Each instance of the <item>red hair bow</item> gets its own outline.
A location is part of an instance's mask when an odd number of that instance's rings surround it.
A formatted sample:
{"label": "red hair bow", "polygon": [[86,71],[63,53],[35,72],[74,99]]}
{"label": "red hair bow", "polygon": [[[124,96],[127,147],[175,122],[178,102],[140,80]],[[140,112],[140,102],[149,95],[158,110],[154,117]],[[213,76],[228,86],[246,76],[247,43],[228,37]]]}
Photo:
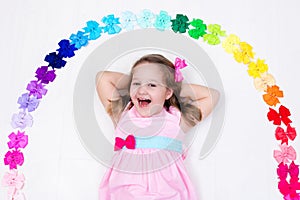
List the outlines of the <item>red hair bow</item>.
{"label": "red hair bow", "polygon": [[120,150],[121,150],[125,145],[127,149],[135,149],[135,139],[133,135],[128,135],[125,140],[119,137],[116,137],[115,140],[115,144],[114,149],[115,151]]}
{"label": "red hair bow", "polygon": [[292,122],[288,117],[291,115],[289,109],[288,109],[285,107],[281,105],[279,108],[279,112],[277,113],[274,109],[270,108],[269,107],[269,111],[267,115],[269,121],[273,121],[273,124],[276,125],[281,125],[281,121],[286,125],[287,125]]}
{"label": "red hair bow", "polygon": [[295,128],[291,127],[289,123],[285,132],[284,129],[280,127],[277,127],[275,131],[275,136],[277,140],[281,140],[282,141],[281,144],[285,143],[288,144],[288,139],[289,139],[293,141],[296,137],[297,136]]}

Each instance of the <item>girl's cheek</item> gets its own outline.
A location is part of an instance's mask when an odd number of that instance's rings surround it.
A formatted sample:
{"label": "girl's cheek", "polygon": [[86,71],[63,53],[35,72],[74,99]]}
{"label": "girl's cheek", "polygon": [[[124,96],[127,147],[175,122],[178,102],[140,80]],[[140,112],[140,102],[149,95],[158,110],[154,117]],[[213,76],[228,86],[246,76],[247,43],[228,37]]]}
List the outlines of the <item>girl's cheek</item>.
{"label": "girl's cheek", "polygon": [[136,91],[137,90],[130,89],[129,94],[131,98],[135,95]]}
{"label": "girl's cheek", "polygon": [[137,92],[138,86],[131,86],[130,90],[130,94],[131,93],[135,94]]}

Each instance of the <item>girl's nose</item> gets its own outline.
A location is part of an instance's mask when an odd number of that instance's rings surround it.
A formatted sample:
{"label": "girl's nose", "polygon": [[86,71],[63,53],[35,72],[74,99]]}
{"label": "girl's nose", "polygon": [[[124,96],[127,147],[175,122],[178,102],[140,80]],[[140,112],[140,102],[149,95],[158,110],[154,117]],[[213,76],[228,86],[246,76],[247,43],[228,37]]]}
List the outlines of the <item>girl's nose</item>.
{"label": "girl's nose", "polygon": [[147,85],[141,85],[140,88],[139,86],[137,90],[138,94],[143,94],[147,93],[146,86]]}

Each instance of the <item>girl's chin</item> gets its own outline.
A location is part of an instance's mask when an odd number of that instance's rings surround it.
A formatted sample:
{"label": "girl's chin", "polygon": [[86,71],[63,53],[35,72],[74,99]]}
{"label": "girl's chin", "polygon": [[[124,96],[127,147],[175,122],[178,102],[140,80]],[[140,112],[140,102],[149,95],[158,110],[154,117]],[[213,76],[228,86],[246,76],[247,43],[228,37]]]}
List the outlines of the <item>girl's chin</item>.
{"label": "girl's chin", "polygon": [[142,117],[149,117],[153,114],[151,114],[151,110],[148,108],[143,107],[139,107],[138,106],[137,111]]}
{"label": "girl's chin", "polygon": [[162,108],[152,107],[148,105],[149,106],[137,106],[137,112],[143,117],[150,117],[157,114],[161,112]]}

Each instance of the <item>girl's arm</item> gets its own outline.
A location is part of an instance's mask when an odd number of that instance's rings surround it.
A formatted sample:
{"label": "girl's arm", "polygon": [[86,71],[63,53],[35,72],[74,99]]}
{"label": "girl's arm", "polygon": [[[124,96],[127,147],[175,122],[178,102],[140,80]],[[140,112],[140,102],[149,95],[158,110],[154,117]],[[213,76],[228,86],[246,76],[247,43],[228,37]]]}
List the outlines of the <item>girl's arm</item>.
{"label": "girl's arm", "polygon": [[111,104],[112,101],[117,100],[120,98],[120,93],[118,92],[124,90],[128,89],[129,83],[129,76],[125,74],[117,72],[107,71],[101,71],[97,73],[96,80],[96,85],[98,96],[104,107],[106,111],[110,108]]}
{"label": "girl's arm", "polygon": [[193,105],[200,109],[202,115],[202,119],[206,118],[212,111],[216,105],[219,99],[220,94],[217,90],[200,85],[192,84],[182,84],[182,87],[180,95],[182,97],[187,97],[191,99]]}

